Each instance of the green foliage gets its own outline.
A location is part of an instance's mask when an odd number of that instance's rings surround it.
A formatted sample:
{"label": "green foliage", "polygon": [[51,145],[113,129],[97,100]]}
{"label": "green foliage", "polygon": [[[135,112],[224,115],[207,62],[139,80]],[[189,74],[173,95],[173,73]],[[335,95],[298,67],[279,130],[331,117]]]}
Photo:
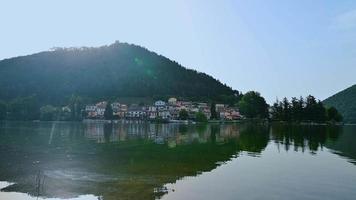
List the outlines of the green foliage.
{"label": "green foliage", "polygon": [[335,107],[330,107],[326,109],[327,115],[327,120],[330,121],[341,122],[342,120],[342,116]]}
{"label": "green foliage", "polygon": [[45,121],[53,121],[58,119],[59,115],[59,110],[55,107],[51,105],[47,105],[40,108],[40,120]]}
{"label": "green foliage", "polygon": [[317,101],[312,95],[307,96],[305,102],[302,96],[299,100],[297,98],[293,97],[290,103],[287,98],[284,98],[282,102],[277,101],[273,104],[272,109],[272,120],[281,121],[286,121],[291,122],[289,121],[299,122],[303,121],[318,122],[325,122],[328,120],[341,121],[342,118],[340,114],[337,118],[338,113],[336,109],[334,108],[330,110],[330,118],[327,111],[321,101]]}
{"label": "green foliage", "polygon": [[106,106],[104,114],[104,118],[107,120],[113,120],[114,118],[113,114],[113,110],[110,102],[108,102]]}
{"label": "green foliage", "polygon": [[82,111],[84,107],[83,98],[77,95],[72,95],[69,100],[69,106],[71,110],[71,120],[78,121],[82,119]]}
{"label": "green foliage", "polygon": [[180,109],[179,115],[179,119],[182,120],[187,120],[189,116],[188,112],[184,109],[182,109],[181,111]]}
{"label": "green foliage", "polygon": [[21,98],[17,98],[11,101],[8,105],[8,119],[13,120],[34,120],[39,119],[39,109],[38,98],[35,94],[30,96]]}
{"label": "green foliage", "polygon": [[212,99],[217,102],[221,102],[230,106],[235,106],[235,104],[237,104],[241,99],[243,95],[238,91],[235,90],[234,93],[234,95],[225,95],[225,94],[214,97]]}
{"label": "green foliage", "polygon": [[199,113],[196,113],[196,121],[199,122],[207,122],[208,120],[205,114],[201,112],[197,112]]}
{"label": "green foliage", "polygon": [[211,105],[210,111],[211,113],[211,117],[209,118],[214,119],[219,119],[219,117],[216,111],[216,105],[214,101]]}
{"label": "green foliage", "polygon": [[251,92],[248,92],[244,95],[243,96],[238,105],[240,110],[241,114],[248,118],[267,118],[268,114],[268,105],[265,100],[259,93],[254,91],[249,91]]}
{"label": "green foliage", "polygon": [[[164,57],[139,46],[116,42],[111,45],[98,48],[64,49],[59,49],[48,52],[43,52],[33,55],[13,58],[0,61],[0,99],[9,102],[18,97],[22,98],[36,94],[41,106],[49,104],[56,106],[68,105],[73,95],[93,102],[101,100],[111,100],[122,97],[138,97],[171,96],[201,100],[211,100],[219,98],[227,103],[232,104],[238,101],[239,92],[233,90],[212,77],[206,74],[182,67],[181,65]],[[72,103],[73,109],[73,119],[81,118],[78,104]]]}
{"label": "green foliage", "polygon": [[336,108],[344,118],[343,122],[356,123],[356,85],[354,85],[330,97],[323,101],[324,104],[328,106],[332,106]]}

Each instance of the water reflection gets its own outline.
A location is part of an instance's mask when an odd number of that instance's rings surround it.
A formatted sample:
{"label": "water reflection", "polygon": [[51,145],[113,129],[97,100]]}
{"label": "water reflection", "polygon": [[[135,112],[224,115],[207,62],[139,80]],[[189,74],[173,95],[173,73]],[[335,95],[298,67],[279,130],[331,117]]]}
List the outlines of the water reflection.
{"label": "water reflection", "polygon": [[[279,151],[308,151],[314,154],[325,147],[335,150],[339,155],[346,156],[352,161],[356,156],[355,145],[345,147],[342,143],[350,142],[350,138],[355,138],[355,128],[316,126],[311,127],[303,126],[292,126],[277,124],[271,126],[254,124],[226,125],[213,124],[209,125],[156,124],[129,122],[107,124],[101,123],[34,123],[2,122],[0,128],[0,181],[16,183],[3,188],[0,196],[15,191],[45,198],[75,198],[84,195],[107,200],[116,199],[156,199],[169,192],[163,185],[170,183],[174,183],[184,177],[191,176],[196,176],[204,172],[210,171],[245,152],[252,156],[260,156],[266,147],[272,143],[278,146]],[[43,174],[43,185],[38,189],[38,173]]]}
{"label": "water reflection", "polygon": [[271,139],[275,141],[279,148],[283,147],[288,152],[292,147],[294,151],[300,151],[304,152],[304,151],[308,150],[312,153],[316,153],[319,149],[322,149],[325,145],[330,144],[336,141],[342,132],[343,127],[339,126],[308,126],[292,125],[278,124],[274,124],[271,128]]}

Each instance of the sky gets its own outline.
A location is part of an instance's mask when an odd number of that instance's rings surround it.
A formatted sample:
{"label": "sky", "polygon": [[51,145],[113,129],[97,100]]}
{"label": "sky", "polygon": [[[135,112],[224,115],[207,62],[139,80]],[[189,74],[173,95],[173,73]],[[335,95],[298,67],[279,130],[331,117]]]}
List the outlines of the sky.
{"label": "sky", "polygon": [[0,0],[0,59],[31,54],[57,47],[77,47],[88,46],[93,47],[107,45],[117,41],[140,45],[176,61],[186,67],[207,73],[233,88],[243,92],[254,90],[260,92],[266,99],[268,103],[274,102],[277,98],[312,95],[322,100],[356,83],[356,1],[352,0],[297,0],[237,0],[233,1],[227,0],[212,1],[206,0],[156,0],[144,1],[132,0],[128,1],[84,0],[22,0]]}

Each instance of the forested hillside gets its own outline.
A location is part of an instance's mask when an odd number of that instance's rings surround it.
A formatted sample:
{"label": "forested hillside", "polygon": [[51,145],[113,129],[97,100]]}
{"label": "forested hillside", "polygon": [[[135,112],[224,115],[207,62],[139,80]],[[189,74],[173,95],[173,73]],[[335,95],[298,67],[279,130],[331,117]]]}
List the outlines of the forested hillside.
{"label": "forested hillside", "polygon": [[18,57],[0,61],[0,100],[8,102],[21,98],[34,97],[40,105],[48,104],[57,105],[66,104],[73,95],[89,100],[112,99],[119,97],[157,97],[174,96],[186,98],[205,99],[212,99],[227,102],[231,102],[235,101],[234,95],[235,91],[206,74],[185,68],[179,64],[164,57],[139,46],[123,43],[116,42],[114,44],[97,48],[61,48],[51,51],[43,52],[27,56]]}
{"label": "forested hillside", "polygon": [[345,123],[346,122],[356,123],[356,85],[354,85],[330,97],[323,101],[323,103],[329,106],[333,106],[338,109],[341,114],[343,115]]}

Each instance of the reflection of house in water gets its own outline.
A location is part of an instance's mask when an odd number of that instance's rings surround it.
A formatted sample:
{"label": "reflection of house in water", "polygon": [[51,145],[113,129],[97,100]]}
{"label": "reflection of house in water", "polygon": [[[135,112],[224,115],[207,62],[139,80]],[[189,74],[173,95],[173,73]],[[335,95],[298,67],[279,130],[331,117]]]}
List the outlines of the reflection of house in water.
{"label": "reflection of house in water", "polygon": [[240,131],[238,126],[224,125],[208,125],[204,124],[196,125],[174,124],[155,124],[136,121],[124,121],[121,123],[113,124],[97,123],[99,122],[89,123],[85,123],[84,133],[86,138],[93,140],[99,143],[110,142],[115,142],[138,139],[144,139],[149,140],[157,144],[166,144],[174,148],[177,145],[182,145],[196,143],[206,143],[211,140],[219,143],[223,143],[229,140],[229,139],[238,137]]}
{"label": "reflection of house in water", "polygon": [[86,138],[97,141],[99,143],[101,143],[105,141],[104,138],[104,124],[102,123],[86,123],[85,126],[84,133]]}
{"label": "reflection of house in water", "polygon": [[[82,123],[60,123],[55,125],[53,136],[53,145],[47,145],[53,125],[46,123],[39,123],[40,129],[32,126],[28,133],[21,129],[11,128],[11,132],[0,127],[0,140],[4,141],[11,138],[12,143],[2,145],[4,149],[10,146],[10,151],[0,152],[0,163],[3,163],[2,174],[11,182],[21,183],[7,190],[18,191],[34,195],[32,187],[34,181],[33,174],[37,174],[38,168],[45,171],[44,197],[51,197],[70,198],[89,193],[107,200],[120,198],[125,199],[157,199],[161,197],[162,193],[155,194],[153,190],[167,183],[171,183],[186,176],[193,176],[216,168],[218,164],[228,160],[239,151],[236,141],[218,144],[209,136],[214,130],[215,138],[229,136],[231,129],[217,127],[211,130],[211,125],[159,124],[133,122],[107,123],[94,121]],[[100,143],[117,142],[117,144],[104,145]],[[23,137],[32,142],[23,144]],[[38,164],[34,165],[33,160],[39,160]],[[14,167],[7,167],[10,161]],[[139,139],[131,143],[126,141]]]}

